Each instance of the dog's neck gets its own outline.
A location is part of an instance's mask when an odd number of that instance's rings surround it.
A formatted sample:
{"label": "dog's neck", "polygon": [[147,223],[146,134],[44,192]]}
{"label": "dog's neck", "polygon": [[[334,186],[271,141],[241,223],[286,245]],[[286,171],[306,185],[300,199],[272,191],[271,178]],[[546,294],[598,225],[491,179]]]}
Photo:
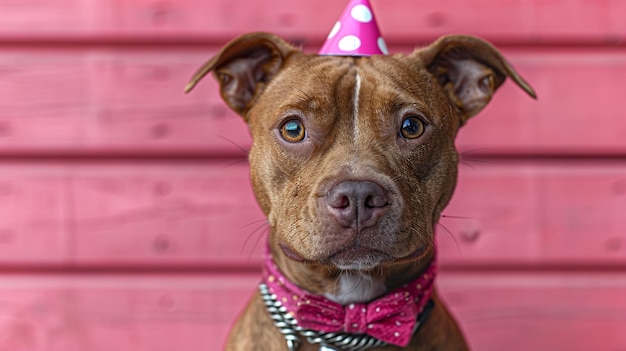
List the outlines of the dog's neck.
{"label": "dog's neck", "polygon": [[[267,307],[267,311],[281,332],[286,335],[291,335],[291,329],[283,333],[283,326],[288,325],[311,331],[317,337],[325,338],[340,332],[348,340],[358,343],[386,343],[404,347],[407,346],[417,329],[426,319],[432,308],[433,285],[437,270],[435,261],[431,261],[424,270],[414,280],[405,282],[396,288],[389,290],[380,282],[371,282],[371,277],[363,273],[340,273],[338,280],[339,285],[332,294],[323,294],[313,293],[297,285],[280,270],[268,252],[265,258],[263,281],[259,287],[261,296]],[[362,336],[368,340],[360,340]]]}

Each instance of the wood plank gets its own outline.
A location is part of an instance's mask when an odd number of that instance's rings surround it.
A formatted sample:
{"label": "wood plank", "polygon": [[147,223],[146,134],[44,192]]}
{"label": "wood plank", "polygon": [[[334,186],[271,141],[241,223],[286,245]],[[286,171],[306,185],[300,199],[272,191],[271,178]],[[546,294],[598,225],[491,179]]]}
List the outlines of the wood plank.
{"label": "wood plank", "polygon": [[[612,106],[614,101],[619,101],[621,91],[626,89],[626,54],[608,51],[587,52],[581,51],[559,52],[503,50],[505,54],[536,89],[540,97],[538,101],[532,100],[509,81],[483,113],[473,120],[461,131],[458,142],[459,148],[484,152],[585,153],[626,153],[626,142],[622,137],[626,132],[626,122]],[[92,79],[99,88],[97,108],[101,113],[92,129],[90,141],[96,148],[160,148],[165,147],[187,149],[214,147],[224,150],[234,149],[224,139],[246,146],[250,141],[245,127],[240,118],[226,108],[219,96],[217,85],[211,78],[190,95],[181,95],[178,90],[198,64],[211,56],[194,55],[181,60],[178,55],[160,53],[138,54],[132,53],[109,57],[108,65],[98,66],[104,78]],[[590,92],[587,86],[608,87]],[[593,115],[593,123],[588,122]]]}
{"label": "wood plank", "polygon": [[205,62],[212,55],[203,51],[188,51],[183,53],[170,51],[128,52],[103,52],[93,55],[90,59],[91,83],[93,87],[92,107],[95,112],[93,119],[86,127],[88,131],[87,142],[85,146],[89,149],[113,151],[120,150],[134,150],[139,153],[143,150],[210,150],[216,152],[242,153],[233,143],[246,147],[249,143],[249,134],[242,119],[229,110],[222,101],[216,84],[203,84],[203,88],[188,95],[183,94],[183,88],[199,64]]}
{"label": "wood plank", "polygon": [[18,164],[9,164],[5,163],[0,165],[0,265],[34,265],[67,264],[70,256],[69,250],[71,235],[70,231],[69,214],[70,207],[68,170],[64,167],[37,166]]}
{"label": "wood plank", "polygon": [[514,273],[509,272],[500,274],[442,274],[439,284],[441,292],[454,313],[458,318],[472,348],[478,350],[610,350],[622,348],[626,345],[626,336],[622,331],[626,324],[626,303],[623,297],[626,290],[626,277],[621,273],[594,272],[590,273]]}
{"label": "wood plank", "polygon": [[391,0],[381,4],[374,3],[383,33],[392,37],[405,38],[427,33],[432,37],[450,33],[463,33],[484,36],[497,41],[526,40],[537,42],[554,40],[568,42],[591,39],[600,41],[623,36],[624,23],[618,14],[624,12],[625,4],[616,2],[602,3],[591,0],[568,1],[564,0],[509,0],[496,3],[488,0],[448,0],[444,1],[432,0],[416,2],[409,0]]}
{"label": "wood plank", "polygon": [[[5,37],[58,37],[79,39],[105,37],[119,40],[149,38],[160,39],[178,37],[226,38],[250,31],[270,31],[307,41],[320,41],[325,37],[344,6],[345,2],[331,0],[299,2],[285,0],[247,1],[217,0],[208,1],[194,0],[161,1],[153,0],[92,0],[88,1],[68,0],[59,1],[57,7],[40,0],[5,1],[0,12],[0,32]],[[383,32],[389,42],[416,38],[431,39],[444,33],[468,33],[482,35],[500,41],[513,41],[538,42],[545,40],[573,42],[579,40],[606,43],[625,38],[626,26],[621,15],[626,9],[626,5],[619,1],[598,2],[593,0],[559,1],[549,0],[511,0],[495,2],[484,0],[427,0],[417,3],[410,0],[388,0],[383,4],[373,4]]]}
{"label": "wood plank", "polygon": [[535,216],[541,196],[536,189],[541,169],[531,165],[500,165],[496,162],[480,163],[480,161],[460,166],[458,183],[452,200],[438,223],[436,237],[443,265],[463,266],[469,264],[527,264],[541,260],[540,229],[541,224]]}
{"label": "wood plank", "polygon": [[450,216],[441,220],[438,235],[444,263],[460,267],[469,263],[498,265],[522,263],[535,264],[622,264],[626,259],[624,254],[626,225],[623,215],[626,211],[625,189],[626,181],[625,163],[603,164],[583,164],[573,161],[554,164],[529,165],[485,164],[476,161],[469,167],[461,167],[459,182],[456,193],[450,205],[443,213]]}
{"label": "wood plank", "polygon": [[[507,82],[481,114],[469,122],[460,133],[457,144],[461,149],[477,151],[504,153],[508,151],[542,153],[623,153],[626,149],[626,142],[622,136],[626,131],[626,120],[615,113],[614,102],[620,99],[619,93],[626,79],[626,54],[601,50],[584,52],[576,50],[538,52],[504,51],[505,55],[528,81],[535,87],[539,97],[537,101],[532,101],[511,82]],[[588,89],[589,85],[598,89]]]}
{"label": "wood plank", "polygon": [[215,350],[220,349],[230,324],[252,292],[257,278],[249,277],[244,278],[219,276],[160,276],[154,277],[140,276],[54,275],[4,276],[0,285],[0,347],[7,350],[75,351],[134,350],[138,351],[195,350]]}
{"label": "wood plank", "polygon": [[[189,95],[182,94],[182,88],[193,71],[217,49],[213,47],[204,50],[184,50],[175,52],[162,50],[80,50],[56,53],[39,50],[16,49],[0,53],[0,76],[4,77],[0,92],[0,153],[23,152],[111,153],[115,154],[214,153],[242,154],[238,147],[247,148],[250,143],[249,133],[241,118],[229,110],[219,97],[217,84],[210,78]],[[614,107],[614,102],[621,99],[620,92],[626,90],[626,54],[616,51],[598,49],[590,52],[574,50],[507,50],[503,52],[537,90],[540,100],[533,101],[511,82],[506,83],[483,113],[470,121],[460,132],[457,144],[460,149],[483,153],[618,154],[626,152],[626,121]],[[399,47],[398,51],[407,51],[408,47]]]}
{"label": "wood plank", "polygon": [[548,259],[559,261],[564,260],[579,262],[587,261],[606,262],[626,262],[626,196],[626,173],[623,167],[592,168],[588,167],[570,167],[556,168],[552,167],[538,182],[538,190],[544,194],[537,220],[542,226],[542,245],[545,251],[543,255]]}
{"label": "wood plank", "polygon": [[[93,164],[76,169],[72,185],[76,219],[75,260],[81,264],[118,265],[229,265],[258,267],[266,231],[264,218],[252,196],[246,166],[242,164],[225,167],[220,162],[202,164],[106,165]],[[625,164],[598,164],[592,167],[584,164],[530,165],[479,161],[461,167],[459,183],[454,197],[438,227],[437,237],[444,266],[499,265],[534,265],[548,263],[605,264],[622,264],[625,259],[622,242],[625,225],[622,215],[626,209],[623,189]]]}
{"label": "wood plank", "polygon": [[3,50],[0,54],[0,149],[8,151],[15,150],[52,149],[77,147],[85,136],[85,131],[81,129],[83,119],[88,118],[90,97],[86,53],[58,52],[47,50],[25,50]]}
{"label": "wood plank", "polygon": [[182,265],[214,264],[220,266],[231,264],[245,264],[259,261],[266,231],[265,218],[254,201],[249,183],[248,170],[243,159],[218,163],[204,162],[200,164],[164,164],[135,166],[129,165],[103,165],[95,164],[76,169],[73,182],[73,195],[76,205],[75,212],[76,218],[75,261],[82,264],[131,265],[153,264]]}
{"label": "wood plank", "polygon": [[[0,345],[11,350],[69,351],[129,350],[140,351],[220,349],[230,325],[260,280],[257,275],[224,276],[220,275],[109,275],[31,275],[27,276],[3,275],[0,280]],[[626,325],[626,276],[622,273],[554,273],[454,274],[443,272],[438,279],[439,290],[457,318],[474,350],[589,350],[610,351],[626,347],[626,337],[622,331]]]}
{"label": "wood plank", "polygon": [[0,153],[101,152],[169,152],[184,151],[241,154],[237,143],[244,147],[249,146],[249,134],[242,119],[230,112],[221,100],[215,84],[206,84],[194,94],[185,95],[182,90],[187,80],[198,65],[209,57],[209,53],[188,52],[184,54],[160,52],[145,54],[75,50],[56,52],[45,50],[17,49],[0,52]]}
{"label": "wood plank", "polygon": [[[117,266],[152,265],[184,265],[257,267],[267,231],[263,216],[254,200],[249,183],[247,165],[229,165],[230,160],[202,163],[162,163],[131,165],[103,163],[91,163],[78,165],[58,164],[40,166],[4,165],[0,169],[0,211],[3,215],[0,230],[0,265],[66,264],[70,258],[78,264]],[[555,165],[496,164],[477,163],[462,167],[457,192],[438,227],[438,241],[444,266],[565,264],[620,264],[624,262],[624,235],[626,224],[622,217],[626,207],[624,164],[602,164],[591,166],[574,162]]]}
{"label": "wood plank", "polygon": [[24,1],[3,1],[0,5],[1,9],[0,14],[0,31],[3,37],[14,35],[49,36],[52,34],[65,34],[75,32],[83,32],[87,29],[90,18],[89,13],[89,6],[92,1],[74,0],[60,0],[53,3],[45,0],[28,0]]}
{"label": "wood plank", "polygon": [[[308,2],[295,3],[283,0],[269,0],[269,2],[213,0],[215,1],[189,0],[167,2],[150,0],[129,1],[123,0],[116,0],[111,2],[98,1],[98,6],[103,7],[108,16],[102,18],[100,30],[120,36],[156,37],[164,35],[170,37],[184,37],[195,36],[228,38],[249,31],[263,31],[289,33],[307,33],[313,30],[316,35],[321,30],[313,25],[323,11],[321,6],[333,6],[330,1],[323,4]],[[271,12],[266,9],[276,9]],[[329,19],[331,24],[335,19]]]}

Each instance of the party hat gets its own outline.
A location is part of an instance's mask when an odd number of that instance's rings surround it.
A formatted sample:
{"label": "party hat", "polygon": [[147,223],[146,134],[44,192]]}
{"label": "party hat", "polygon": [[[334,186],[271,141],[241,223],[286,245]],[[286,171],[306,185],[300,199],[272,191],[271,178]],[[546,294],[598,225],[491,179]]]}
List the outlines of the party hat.
{"label": "party hat", "polygon": [[388,54],[386,44],[379,31],[369,0],[350,0],[348,5],[332,29],[319,53],[321,55],[358,56],[385,55]]}

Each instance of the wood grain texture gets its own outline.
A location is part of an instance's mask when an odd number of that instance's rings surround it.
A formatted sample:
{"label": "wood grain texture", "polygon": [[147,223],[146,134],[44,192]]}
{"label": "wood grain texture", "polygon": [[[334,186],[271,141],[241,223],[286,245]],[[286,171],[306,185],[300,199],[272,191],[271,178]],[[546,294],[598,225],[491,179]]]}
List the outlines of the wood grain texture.
{"label": "wood grain texture", "polygon": [[[64,0],[55,2],[54,6],[43,0],[4,1],[0,13],[0,37],[10,38],[59,37],[67,39],[106,38],[117,40],[152,38],[196,37],[225,39],[249,31],[269,31],[306,41],[319,42],[326,36],[344,5],[340,2],[329,0],[310,2],[297,2],[286,0],[267,0],[262,3],[242,0],[183,0],[169,1],[147,0]],[[431,39],[444,33],[467,33],[481,35],[500,41],[528,42],[555,41],[610,43],[625,37],[626,29],[622,15],[626,9],[626,5],[619,1],[598,2],[593,0],[566,1],[562,0],[511,0],[495,2],[484,0],[428,0],[417,2],[409,0],[387,0],[383,4],[373,3],[385,37],[391,42],[415,37]]]}
{"label": "wood grain texture", "polygon": [[438,241],[443,252],[443,263],[462,268],[469,263],[492,265],[541,264],[573,265],[594,264],[621,264],[626,258],[624,249],[626,226],[623,216],[626,210],[626,199],[624,185],[626,181],[625,164],[621,163],[599,165],[565,161],[543,164],[512,164],[505,162],[475,160],[460,169],[459,182],[455,196],[440,221]]}
{"label": "wood grain texture", "polygon": [[534,51],[516,51],[509,54],[505,49],[504,53],[520,72],[536,89],[539,97],[537,101],[531,101],[515,86],[509,82],[495,95],[489,106],[460,132],[458,144],[463,149],[508,153],[512,151],[522,153],[567,154],[624,153],[626,143],[621,136],[626,130],[625,120],[613,112],[614,102],[620,100],[619,91],[614,89],[624,83],[626,75],[626,56],[610,50]]}
{"label": "wood grain texture", "polygon": [[[0,153],[23,152],[49,153],[54,152],[79,153],[137,154],[198,153],[221,155],[237,155],[250,144],[249,134],[243,121],[226,107],[219,96],[216,82],[209,77],[192,94],[184,95],[182,89],[190,76],[218,48],[212,47],[205,50],[182,49],[174,51],[156,48],[149,50],[74,50],[58,53],[41,50],[10,50],[0,54],[0,76],[4,78],[0,83]],[[540,100],[532,100],[510,82],[504,85],[484,111],[461,130],[457,144],[460,149],[481,153],[512,154],[617,154],[626,152],[626,121],[615,106],[626,86],[626,54],[612,50],[574,51],[565,52],[527,49],[521,50],[504,49],[504,53],[537,90]],[[398,51],[409,51],[408,47],[400,47]]]}
{"label": "wood grain texture", "polygon": [[[76,264],[118,267],[155,266],[258,267],[268,224],[253,198],[245,159],[243,164],[228,160],[205,162],[155,162],[132,164],[101,162],[89,162],[65,165],[69,175],[58,180],[66,187],[50,188],[50,183],[37,183],[32,196],[40,195],[39,189],[57,189],[50,195],[60,208],[58,222],[67,224],[72,228],[69,246],[59,252],[40,253],[39,259],[52,259],[58,255],[69,257]],[[626,258],[623,245],[625,226],[622,215],[626,209],[624,186],[626,170],[623,163],[604,163],[587,166],[563,161],[559,165],[512,163],[501,161],[472,160],[461,166],[457,191],[438,227],[438,239],[443,266],[460,267],[475,265],[532,265],[550,263],[621,264]],[[27,217],[23,221],[5,224],[10,231],[32,233],[30,224],[45,221],[50,215],[44,211],[31,211],[33,203],[20,196],[24,202],[11,202],[11,208]],[[51,177],[44,168],[41,181]],[[15,257],[25,252],[12,247]],[[68,236],[67,231],[60,231],[59,237]],[[15,171],[18,177],[29,174]],[[34,232],[31,240],[39,240]]]}
{"label": "wood grain texture", "polygon": [[626,325],[626,304],[623,298],[626,281],[622,273],[578,273],[568,274],[543,272],[531,274],[506,272],[501,274],[442,275],[439,284],[445,299],[459,319],[473,349],[482,350],[617,350],[626,346],[626,336],[619,331]]}
{"label": "wood grain texture", "polygon": [[[142,351],[220,349],[230,324],[255,289],[260,277],[256,275],[238,275],[230,276],[203,274],[137,276],[107,274],[103,275],[58,275],[2,276],[0,282],[0,344],[5,350],[72,351],[107,351],[112,349]],[[443,273],[437,282],[443,297],[456,316],[474,350],[534,350],[611,351],[626,347],[626,338],[622,331],[626,324],[626,276],[622,273],[580,273],[567,275],[547,273],[481,274]]]}
{"label": "wood grain texture", "polygon": [[185,95],[182,90],[196,68],[210,57],[210,53],[190,51],[177,52],[156,50],[147,52],[109,52],[91,56],[91,71],[92,76],[94,120],[88,125],[87,147],[91,149],[116,150],[162,150],[186,150],[240,153],[237,145],[245,146],[249,144],[249,136],[243,120],[229,111],[219,96],[217,85],[208,82],[192,94]]}
{"label": "wood grain texture", "polygon": [[[251,143],[245,123],[225,107],[210,77],[188,96],[181,92],[191,74],[232,37],[253,31],[272,31],[315,53],[344,6],[344,1],[233,0],[0,0],[0,351],[121,351],[220,350],[230,325],[256,287],[267,224],[251,193],[245,151]],[[407,52],[446,33],[475,34],[493,41],[539,94],[535,102],[508,81],[485,110],[461,130],[457,141],[463,160],[456,194],[436,229],[442,267],[438,286],[475,350],[609,350],[626,350],[626,275],[622,269],[626,259],[626,122],[620,106],[626,86],[625,1],[569,0],[386,0],[372,1],[381,29],[392,52]]]}
{"label": "wood grain texture", "polygon": [[256,278],[225,277],[221,276],[142,276],[45,275],[41,276],[3,276],[0,290],[0,349],[14,351],[87,351],[123,350],[148,351],[187,350],[216,350],[220,348],[229,326],[237,312],[253,290]]}
{"label": "wood grain texture", "polygon": [[267,232],[266,220],[254,200],[249,182],[248,169],[245,164],[228,164],[234,161],[189,165],[172,163],[168,164],[135,166],[112,166],[94,164],[75,170],[73,184],[73,195],[77,204],[75,215],[76,224],[75,251],[74,259],[80,264],[135,265],[216,265],[222,267],[229,264],[245,265],[252,261],[256,267]]}
{"label": "wood grain texture", "polygon": [[[0,166],[0,208],[3,220],[0,226],[0,263],[37,265],[47,263],[127,267],[154,265],[158,266],[257,267],[268,230],[265,218],[255,202],[250,186],[247,165],[243,159],[206,162],[156,162],[132,164],[101,162],[66,163],[43,165],[16,164]],[[461,166],[457,191],[438,226],[438,239],[443,267],[491,264],[526,265],[553,263],[619,264],[625,261],[624,246],[626,225],[622,217],[626,210],[626,164],[609,163],[587,166],[571,161],[556,165],[512,163],[494,160],[472,160]]]}
{"label": "wood grain texture", "polygon": [[68,263],[71,243],[70,228],[70,213],[69,170],[65,167],[57,167],[46,165],[38,165],[8,164],[0,164],[0,265],[12,264],[39,265]]}
{"label": "wood grain texture", "polygon": [[89,77],[85,54],[22,50],[1,50],[0,55],[0,149],[7,150],[52,149],[77,147],[85,136],[85,132],[82,128],[82,120],[89,117]]}

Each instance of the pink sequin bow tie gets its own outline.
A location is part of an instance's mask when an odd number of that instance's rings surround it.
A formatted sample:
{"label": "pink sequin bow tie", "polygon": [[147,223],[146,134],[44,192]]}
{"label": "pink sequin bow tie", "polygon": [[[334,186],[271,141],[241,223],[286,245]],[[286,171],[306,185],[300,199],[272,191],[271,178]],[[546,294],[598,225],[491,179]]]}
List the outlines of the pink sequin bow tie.
{"label": "pink sequin bow tie", "polygon": [[265,259],[264,280],[271,294],[276,295],[276,299],[295,319],[300,327],[323,333],[335,333],[366,334],[386,343],[404,347],[410,343],[417,319],[429,302],[432,295],[434,278],[436,274],[436,264],[434,259],[425,271],[413,281],[393,290],[385,295],[368,303],[357,303],[343,306],[321,295],[313,294],[307,292],[290,281],[283,275],[272,260],[271,255],[267,254]]}

